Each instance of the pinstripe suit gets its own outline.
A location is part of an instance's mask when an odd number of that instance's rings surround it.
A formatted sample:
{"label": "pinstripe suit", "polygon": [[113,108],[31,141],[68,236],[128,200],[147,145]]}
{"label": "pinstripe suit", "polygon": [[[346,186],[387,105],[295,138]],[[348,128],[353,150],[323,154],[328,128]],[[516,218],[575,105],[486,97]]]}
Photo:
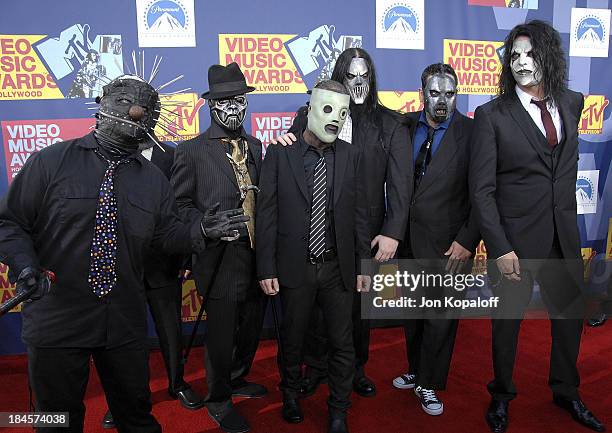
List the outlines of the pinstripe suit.
{"label": "pinstripe suit", "polygon": [[[206,364],[208,388],[207,405],[214,410],[222,410],[231,404],[231,380],[241,379],[248,373],[256,351],[262,325],[265,299],[256,284],[254,253],[247,240],[242,238],[234,242],[218,241],[210,242],[206,250],[193,256],[193,272],[199,293],[203,296],[207,315],[207,339]],[[172,172],[171,183],[174,188],[181,217],[188,221],[198,221],[208,209],[218,202],[222,211],[241,207],[240,192],[233,169],[226,154],[229,150],[227,144],[220,139],[228,137],[228,133],[213,121],[210,128],[197,137],[177,146]],[[241,127],[240,134],[248,142],[248,155],[247,164],[252,184],[257,185],[262,157],[261,142],[248,134]]]}

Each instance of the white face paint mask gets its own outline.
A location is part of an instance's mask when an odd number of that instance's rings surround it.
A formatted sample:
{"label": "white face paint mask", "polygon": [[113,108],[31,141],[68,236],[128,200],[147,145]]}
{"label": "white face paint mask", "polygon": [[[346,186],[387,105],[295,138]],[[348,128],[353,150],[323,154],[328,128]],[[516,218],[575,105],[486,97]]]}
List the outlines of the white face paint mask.
{"label": "white face paint mask", "polygon": [[540,65],[536,62],[532,56],[532,46],[529,37],[524,36],[520,36],[514,41],[513,45],[510,62],[513,77],[519,86],[528,87],[537,86],[541,81],[542,77]]}

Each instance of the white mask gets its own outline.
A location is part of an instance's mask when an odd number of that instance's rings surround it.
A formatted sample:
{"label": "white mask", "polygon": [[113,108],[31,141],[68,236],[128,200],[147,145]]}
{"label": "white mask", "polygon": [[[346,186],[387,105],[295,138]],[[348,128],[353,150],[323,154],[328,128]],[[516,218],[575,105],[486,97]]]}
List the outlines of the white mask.
{"label": "white mask", "polygon": [[537,86],[541,81],[542,77],[540,65],[536,62],[532,56],[532,46],[529,37],[524,36],[520,36],[513,42],[510,64],[513,76],[515,80],[520,86],[527,87]]}

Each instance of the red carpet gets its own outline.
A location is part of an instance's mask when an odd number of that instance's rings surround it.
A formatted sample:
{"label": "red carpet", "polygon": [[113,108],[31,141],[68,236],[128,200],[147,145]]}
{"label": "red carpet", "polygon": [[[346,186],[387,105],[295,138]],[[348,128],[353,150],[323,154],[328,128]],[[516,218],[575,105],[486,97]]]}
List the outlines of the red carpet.
{"label": "red carpet", "polygon": [[[349,421],[351,433],[456,432],[488,432],[483,416],[489,400],[484,384],[491,378],[490,341],[490,322],[483,320],[463,320],[460,327],[447,391],[440,394],[445,404],[443,416],[432,417],[423,413],[412,391],[394,389],[391,384],[393,378],[406,370],[405,349],[402,331],[398,328],[374,330],[368,373],[378,384],[378,394],[373,400],[354,396]],[[567,414],[552,404],[547,379],[550,342],[548,320],[531,320],[523,324],[515,376],[519,396],[511,405],[509,433],[561,433],[589,431],[574,423]],[[327,412],[326,405],[327,388],[323,385],[315,395],[301,403],[306,419],[301,425],[289,425],[280,418],[280,395],[277,389],[278,376],[275,361],[276,347],[274,341],[266,341],[261,344],[250,379],[264,384],[272,391],[266,398],[237,401],[237,407],[248,417],[254,433],[306,433],[326,431]],[[612,323],[600,328],[585,328],[579,366],[582,378],[581,395],[592,411],[612,430],[612,344]],[[151,358],[154,413],[166,432],[184,433],[218,431],[204,409],[194,412],[184,410],[167,396],[165,375],[160,354],[154,351]],[[26,380],[26,359],[22,356],[0,357],[0,411],[25,411],[29,408]],[[86,398],[87,411],[86,432],[103,432],[100,421],[106,409],[103,392],[93,371]],[[202,350],[198,349],[192,354],[185,377],[198,390],[204,393]],[[5,429],[17,433],[28,430]]]}

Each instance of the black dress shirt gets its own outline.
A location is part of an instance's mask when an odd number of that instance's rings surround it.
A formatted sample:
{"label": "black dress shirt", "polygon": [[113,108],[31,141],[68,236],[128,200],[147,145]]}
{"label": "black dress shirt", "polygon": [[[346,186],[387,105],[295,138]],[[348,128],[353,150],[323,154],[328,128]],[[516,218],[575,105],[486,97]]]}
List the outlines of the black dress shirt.
{"label": "black dress shirt", "polygon": [[322,151],[308,144],[305,140],[302,132],[299,136],[298,142],[304,158],[304,165],[305,177],[309,200],[309,203],[312,207],[312,199],[314,184],[314,175],[315,167],[321,156],[324,156],[326,164],[326,199],[325,222],[325,249],[335,248],[335,237],[333,233],[333,215],[332,206],[334,178],[335,148],[335,142],[328,146]]}
{"label": "black dress shirt", "polygon": [[50,293],[37,301],[23,304],[22,313],[22,338],[26,344],[41,347],[110,347],[145,338],[147,329],[145,292],[143,282],[143,263],[149,247],[167,254],[185,254],[205,247],[198,223],[188,228],[179,219],[172,189],[161,171],[139,154],[134,155],[131,161],[118,167],[113,181],[118,210],[116,266],[117,284],[107,297],[98,298],[87,283],[99,188],[108,164],[93,152],[99,146],[91,133],[81,138],[54,144],[31,156],[13,182],[7,194],[0,202],[0,260],[9,266],[11,282],[15,280],[24,267],[33,266],[51,270],[57,276]]}

